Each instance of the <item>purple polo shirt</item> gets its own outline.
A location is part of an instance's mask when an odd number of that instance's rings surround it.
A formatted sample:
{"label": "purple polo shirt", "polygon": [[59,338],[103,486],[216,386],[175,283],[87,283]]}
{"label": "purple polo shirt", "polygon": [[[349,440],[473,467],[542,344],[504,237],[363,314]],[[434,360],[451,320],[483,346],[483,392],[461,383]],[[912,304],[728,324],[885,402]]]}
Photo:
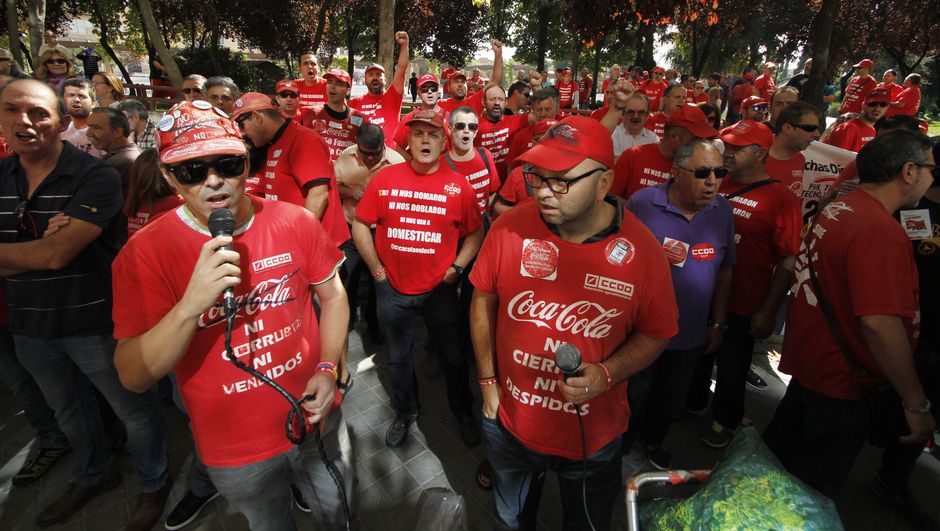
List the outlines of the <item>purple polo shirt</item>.
{"label": "purple polo shirt", "polygon": [[667,348],[673,350],[682,350],[696,348],[705,344],[707,328],[713,293],[718,274],[719,268],[735,265],[734,225],[732,209],[725,197],[717,196],[710,205],[697,213],[690,221],[668,200],[667,189],[670,182],[637,191],[629,198],[626,205],[650,230],[662,244],[670,265],[679,313],[679,333],[673,337]]}

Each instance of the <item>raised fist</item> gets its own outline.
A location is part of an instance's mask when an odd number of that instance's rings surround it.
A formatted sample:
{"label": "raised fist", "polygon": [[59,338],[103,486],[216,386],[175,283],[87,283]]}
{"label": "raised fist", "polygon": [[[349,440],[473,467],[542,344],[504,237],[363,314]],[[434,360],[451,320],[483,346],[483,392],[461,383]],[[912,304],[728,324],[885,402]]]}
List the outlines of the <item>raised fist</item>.
{"label": "raised fist", "polygon": [[495,39],[491,39],[490,43],[494,52],[497,53],[501,54],[503,45],[499,40]]}
{"label": "raised fist", "polygon": [[395,33],[395,40],[398,45],[404,46],[409,44],[409,37],[407,33],[403,31],[399,31]]}

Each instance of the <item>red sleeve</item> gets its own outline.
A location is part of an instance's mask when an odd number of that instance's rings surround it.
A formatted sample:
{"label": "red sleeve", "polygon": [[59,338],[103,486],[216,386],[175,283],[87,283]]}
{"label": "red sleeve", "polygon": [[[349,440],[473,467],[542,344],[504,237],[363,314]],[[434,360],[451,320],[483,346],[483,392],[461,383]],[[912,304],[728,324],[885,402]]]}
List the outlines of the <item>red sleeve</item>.
{"label": "red sleeve", "polygon": [[334,182],[328,147],[323,139],[317,135],[290,150],[290,163],[294,179],[299,189],[303,191],[306,187],[315,181],[325,179],[331,180],[331,187]]}
{"label": "red sleeve", "polygon": [[617,160],[614,167],[614,179],[609,192],[612,194],[622,198],[626,198],[627,185],[632,173],[633,165],[633,161],[635,154],[634,148],[630,148],[623,152]]}
{"label": "red sleeve", "polygon": [[905,239],[899,240],[896,235],[884,230],[859,232],[865,239],[864,244],[847,245],[845,262],[846,276],[849,286],[865,286],[865,289],[850,289],[851,308],[855,317],[884,314],[912,318],[916,310],[911,300],[911,295],[915,290],[916,275],[911,275],[911,266],[910,262],[911,244]]}
{"label": "red sleeve", "polygon": [[782,192],[780,195],[782,199],[781,210],[775,218],[775,225],[772,245],[777,260],[787,256],[796,256],[799,252],[802,224],[801,203],[790,191],[781,187]]}
{"label": "red sleeve", "polygon": [[468,97],[464,100],[463,104],[468,106],[474,110],[478,116],[482,116],[483,112],[483,98],[484,92],[480,91]]}
{"label": "red sleeve", "polygon": [[153,254],[154,247],[149,245],[138,245],[132,240],[119,253],[112,266],[113,305],[112,316],[114,323],[114,338],[121,339],[141,335],[155,326],[177,303],[173,289],[156,269],[160,262]]}
{"label": "red sleeve", "polygon": [[342,263],[344,256],[315,215],[303,208],[298,214],[299,222],[297,226],[304,226],[307,230],[295,232],[303,241],[304,247],[307,252],[304,271],[311,284],[319,284],[328,280],[335,274],[338,265]]}
{"label": "red sleeve", "polygon": [[518,166],[511,171],[505,183],[500,189],[498,193],[499,198],[505,203],[511,205],[516,205],[528,197],[528,195],[522,175],[522,167]]}
{"label": "red sleeve", "polygon": [[852,149],[854,146],[854,138],[849,138],[849,131],[850,127],[846,121],[845,123],[841,124],[833,130],[825,141],[825,143],[831,145],[845,149],[855,151]]}
{"label": "red sleeve", "polygon": [[406,151],[408,147],[407,137],[409,127],[402,122],[397,129],[394,137],[394,141],[397,146]]}
{"label": "red sleeve", "polygon": [[474,266],[469,276],[470,281],[476,289],[489,293],[495,293],[497,289],[498,268],[501,262],[500,250],[503,231],[496,228],[502,225],[498,218],[484,240],[475,260]]}
{"label": "red sleeve", "polygon": [[377,223],[382,214],[381,209],[382,209],[381,202],[379,198],[379,189],[384,187],[384,173],[389,170],[387,168],[380,171],[371,179],[365,189],[356,209],[356,216],[369,225]]}

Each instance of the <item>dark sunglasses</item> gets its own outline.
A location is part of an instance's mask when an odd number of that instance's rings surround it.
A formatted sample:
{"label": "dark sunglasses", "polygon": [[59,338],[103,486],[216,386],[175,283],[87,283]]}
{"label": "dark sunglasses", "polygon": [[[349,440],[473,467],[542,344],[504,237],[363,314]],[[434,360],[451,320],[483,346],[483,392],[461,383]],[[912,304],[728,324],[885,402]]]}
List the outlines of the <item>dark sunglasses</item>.
{"label": "dark sunglasses", "polygon": [[872,107],[887,107],[889,103],[885,102],[870,102],[865,104],[867,105],[865,106]]}
{"label": "dark sunglasses", "polygon": [[769,107],[765,106],[754,105],[753,107],[752,105],[752,110],[756,112],[767,112],[768,108]]}
{"label": "dark sunglasses", "polygon": [[791,123],[790,125],[794,127],[810,133],[815,132],[819,130],[819,124],[807,124]]}
{"label": "dark sunglasses", "polygon": [[722,179],[727,175],[728,171],[725,167],[711,168],[703,167],[701,168],[693,169],[677,166],[679,168],[691,172],[696,179],[704,180],[708,178],[713,172],[716,179]]}
{"label": "dark sunglasses", "polygon": [[17,234],[28,239],[39,239],[39,233],[38,226],[34,218],[27,208],[27,200],[22,200],[15,208],[15,214],[17,221]]}
{"label": "dark sunglasses", "polygon": [[457,122],[453,124],[453,128],[458,131],[462,130],[467,129],[471,131],[478,131],[478,123],[471,123]]}
{"label": "dark sunglasses", "polygon": [[180,184],[185,185],[193,185],[203,182],[207,179],[209,170],[214,169],[221,178],[232,178],[241,176],[245,170],[247,162],[247,157],[243,155],[235,155],[233,156],[224,156],[214,161],[208,162],[190,162],[169,166],[168,169],[175,177]]}
{"label": "dark sunglasses", "polygon": [[278,96],[283,99],[294,98],[294,99],[299,98],[299,94],[295,92],[283,91],[285,92],[280,92],[279,91]]}
{"label": "dark sunglasses", "polygon": [[45,64],[57,64],[59,65],[68,63],[66,59],[56,58],[52,58],[54,59],[48,59]]}
{"label": "dark sunglasses", "polygon": [[183,88],[182,91],[185,94],[198,94],[202,93],[202,89],[200,88]]}
{"label": "dark sunglasses", "polygon": [[254,111],[250,111],[240,116],[234,120],[235,123],[241,131],[242,129],[243,131],[245,122],[252,116],[253,112]]}
{"label": "dark sunglasses", "polygon": [[439,91],[437,86],[429,85],[425,85],[420,88],[420,92],[425,93],[431,93]]}

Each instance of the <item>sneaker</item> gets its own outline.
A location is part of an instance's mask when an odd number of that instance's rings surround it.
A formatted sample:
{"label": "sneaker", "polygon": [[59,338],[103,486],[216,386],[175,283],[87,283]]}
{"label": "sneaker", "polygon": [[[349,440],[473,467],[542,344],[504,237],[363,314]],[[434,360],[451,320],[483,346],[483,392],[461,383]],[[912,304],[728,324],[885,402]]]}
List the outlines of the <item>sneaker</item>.
{"label": "sneaker", "polygon": [[651,465],[658,470],[669,470],[671,466],[671,457],[668,451],[663,448],[665,447],[661,446],[651,446],[647,448],[647,458]]}
{"label": "sneaker", "polygon": [[468,447],[477,447],[480,443],[480,430],[475,419],[472,414],[467,414],[462,416],[458,416],[457,419],[459,425],[461,438]]}
{"label": "sneaker", "polygon": [[727,446],[733,437],[734,433],[733,430],[726,428],[720,423],[713,421],[709,427],[702,434],[700,438],[701,442],[707,446],[714,448],[723,448]]}
{"label": "sneaker", "polygon": [[746,378],[746,385],[752,389],[756,391],[765,391],[768,387],[767,382],[760,376],[756,373],[752,365],[748,370]]}
{"label": "sneaker", "polygon": [[189,491],[172,510],[165,521],[165,528],[170,531],[178,530],[192,523],[199,515],[204,507],[220,495],[216,492],[206,497],[200,497]]}
{"label": "sneaker", "polygon": [[43,510],[38,516],[36,521],[37,527],[46,527],[67,520],[93,498],[117,487],[122,483],[122,477],[119,471],[115,469],[111,473],[96,484],[88,487],[82,487],[75,483],[70,483],[66,492]]}
{"label": "sneaker", "polygon": [[126,526],[125,531],[149,531],[159,519],[163,512],[166,501],[172,485],[172,481],[168,480],[164,486],[156,491],[138,494],[137,499],[137,504],[134,510],[130,515]]}
{"label": "sneaker", "polygon": [[398,415],[388,429],[386,433],[385,440],[386,445],[390,448],[397,448],[403,445],[408,436],[409,426],[417,419],[410,419],[402,415]]}
{"label": "sneaker", "polygon": [[26,461],[22,467],[13,478],[12,483],[15,486],[26,486],[40,479],[57,461],[71,452],[72,448],[68,440],[66,440],[58,444],[47,448],[41,448],[30,458]]}
{"label": "sneaker", "polygon": [[291,484],[290,489],[292,499],[295,506],[301,511],[308,514],[312,512],[309,506],[305,501],[300,490],[295,485]]}

